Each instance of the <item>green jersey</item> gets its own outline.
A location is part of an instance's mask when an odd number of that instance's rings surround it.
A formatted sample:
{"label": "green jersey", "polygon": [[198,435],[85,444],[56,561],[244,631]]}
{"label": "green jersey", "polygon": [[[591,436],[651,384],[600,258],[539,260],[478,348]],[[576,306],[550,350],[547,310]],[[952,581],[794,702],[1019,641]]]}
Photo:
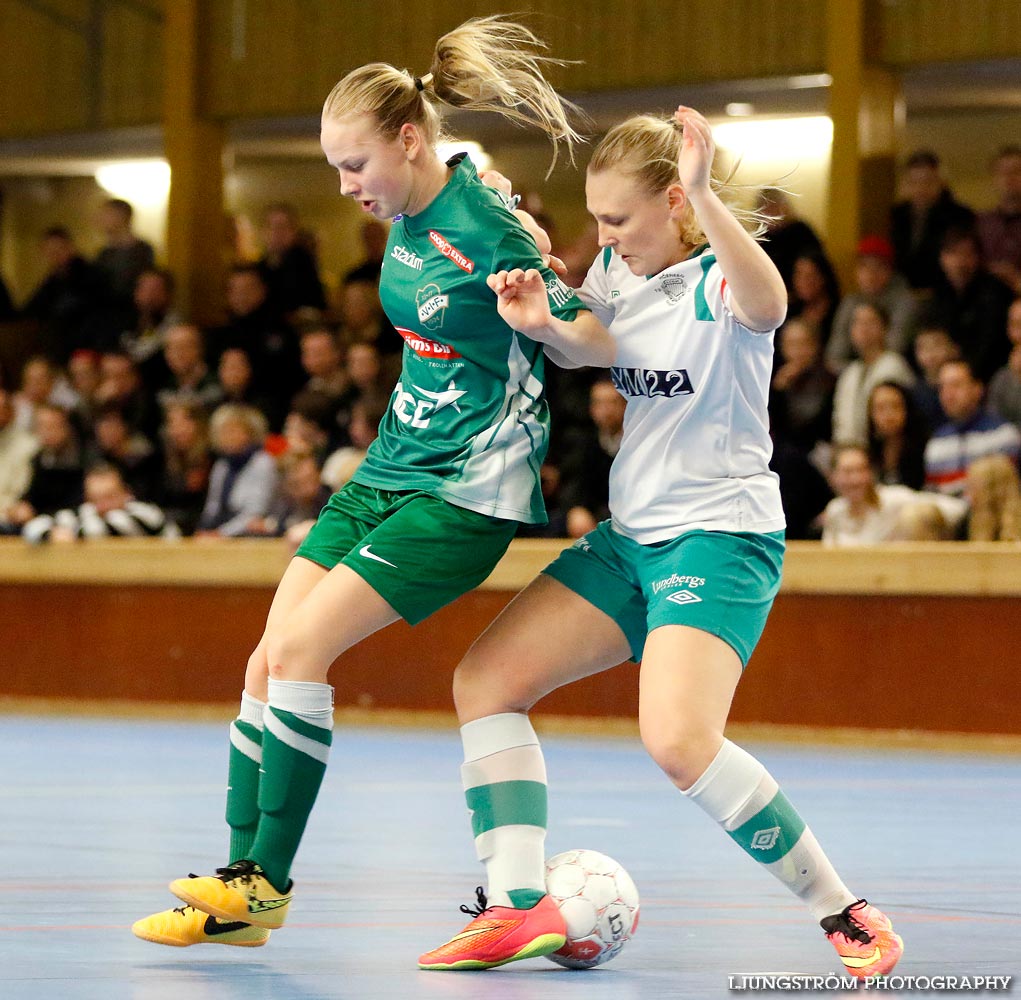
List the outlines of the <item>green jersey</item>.
{"label": "green jersey", "polygon": [[482,184],[470,160],[463,153],[449,162],[454,172],[440,194],[418,215],[397,217],[391,228],[380,280],[380,297],[386,314],[405,341],[402,371],[376,439],[353,479],[358,483],[384,490],[423,490],[455,505],[495,517],[542,524],[546,518],[538,474],[548,446],[549,414],[544,394],[543,346],[515,332],[498,315],[495,295],[485,282],[489,274],[518,267],[542,269],[553,315],[570,321],[584,305],[542,262],[534,242],[496,191]]}

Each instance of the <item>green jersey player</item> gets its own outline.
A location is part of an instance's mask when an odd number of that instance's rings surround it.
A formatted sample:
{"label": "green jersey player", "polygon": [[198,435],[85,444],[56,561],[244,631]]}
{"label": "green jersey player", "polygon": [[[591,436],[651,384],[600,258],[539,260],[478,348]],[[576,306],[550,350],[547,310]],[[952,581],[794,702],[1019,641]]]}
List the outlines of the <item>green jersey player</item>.
{"label": "green jersey player", "polygon": [[[331,743],[333,689],[326,683],[329,667],[346,649],[401,617],[414,624],[485,579],[503,554],[519,523],[545,519],[537,476],[547,443],[547,410],[543,395],[543,349],[567,363],[607,365],[614,355],[608,332],[542,264],[536,245],[496,193],[481,184],[470,162],[461,156],[445,164],[435,154],[440,125],[432,98],[465,108],[494,111],[540,125],[555,142],[576,140],[559,97],[543,78],[539,42],[527,29],[497,17],[469,21],[438,41],[430,73],[419,79],[380,62],[352,72],[336,86],[323,107],[321,142],[328,161],[338,171],[341,191],[378,219],[394,219],[381,278],[381,298],[390,318],[406,340],[403,369],[377,440],[354,480],[331,499],[278,585],[263,635],[248,664],[240,716],[232,725],[227,817],[231,832],[229,864],[212,876],[177,879],[170,888],[186,904],[139,920],[132,931],[148,941],[179,946],[208,942],[259,947],[284,922],[292,895],[291,865],[323,777]],[[532,306],[535,287],[544,289],[544,309]]]}

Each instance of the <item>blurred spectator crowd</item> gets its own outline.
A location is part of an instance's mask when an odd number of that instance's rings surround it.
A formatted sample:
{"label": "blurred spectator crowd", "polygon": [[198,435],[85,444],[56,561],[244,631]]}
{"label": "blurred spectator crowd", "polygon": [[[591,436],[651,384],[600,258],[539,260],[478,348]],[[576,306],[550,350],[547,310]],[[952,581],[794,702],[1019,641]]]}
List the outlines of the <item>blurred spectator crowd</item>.
{"label": "blurred spectator crowd", "polygon": [[[398,377],[403,341],[382,313],[377,292],[387,228],[371,219],[361,225],[364,259],[327,292],[320,278],[314,240],[289,204],[270,205],[265,212],[262,256],[233,264],[224,289],[223,324],[202,330],[176,309],[173,275],[156,265],[152,247],[133,233],[131,205],[111,198],[99,217],[106,245],[93,261],[83,258],[66,228],[49,228],[38,241],[47,275],[23,304],[14,304],[0,278],[0,330],[39,346],[18,371],[0,369],[0,532],[38,541],[110,536],[280,536],[299,542],[330,495],[349,479],[374,438]],[[788,319],[778,333],[769,407],[774,459],[792,539],[817,538],[835,545],[930,539],[1021,540],[1021,502],[1017,466],[1021,443],[1021,147],[1010,146],[995,155],[989,173],[996,207],[978,214],[956,200],[932,151],[909,156],[888,230],[860,240],[852,287],[841,289],[822,240],[795,212],[783,190],[764,190],[761,205],[771,219],[765,248],[782,273],[789,295]],[[607,515],[607,476],[623,434],[624,402],[604,371],[562,371],[546,364],[553,433],[542,481],[551,523],[521,529],[532,536],[579,537]],[[560,249],[555,224],[533,195],[525,204],[548,230],[577,287],[598,250],[592,230]]]}

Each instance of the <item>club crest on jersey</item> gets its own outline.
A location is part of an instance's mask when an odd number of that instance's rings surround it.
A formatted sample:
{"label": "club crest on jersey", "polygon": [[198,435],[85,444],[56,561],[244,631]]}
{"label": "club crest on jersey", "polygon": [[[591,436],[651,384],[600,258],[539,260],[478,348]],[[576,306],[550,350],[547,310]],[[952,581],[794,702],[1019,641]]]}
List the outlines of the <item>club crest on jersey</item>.
{"label": "club crest on jersey", "polygon": [[546,281],[546,289],[549,298],[556,307],[562,308],[569,305],[575,293],[559,279],[556,275]]}
{"label": "club crest on jersey", "polygon": [[429,240],[443,256],[449,259],[467,273],[472,274],[475,265],[473,261],[462,253],[440,234],[433,230],[429,230]]}
{"label": "club crest on jersey", "polygon": [[417,311],[420,322],[429,330],[437,330],[442,328],[446,310],[449,304],[449,295],[443,294],[438,284],[430,283],[417,291],[416,298]]}
{"label": "club crest on jersey", "polygon": [[624,396],[669,397],[693,394],[694,389],[686,369],[656,370],[640,368],[630,368],[614,366],[610,370],[612,382],[619,393]]}
{"label": "club crest on jersey", "polygon": [[421,357],[443,359],[457,359],[463,357],[452,346],[420,336],[413,331],[399,327],[395,328],[413,352]]}
{"label": "club crest on jersey", "polygon": [[687,292],[687,285],[683,277],[680,275],[673,274],[664,276],[660,278],[660,284],[656,291],[665,294],[672,305],[681,301]]}

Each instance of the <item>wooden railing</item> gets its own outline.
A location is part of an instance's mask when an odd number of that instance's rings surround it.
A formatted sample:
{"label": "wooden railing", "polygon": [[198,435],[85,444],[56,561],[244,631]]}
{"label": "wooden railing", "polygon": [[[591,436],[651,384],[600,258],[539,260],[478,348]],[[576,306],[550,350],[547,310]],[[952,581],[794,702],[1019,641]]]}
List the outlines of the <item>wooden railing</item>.
{"label": "wooden railing", "polygon": [[[739,687],[732,714],[734,721],[798,725],[1021,734],[1021,703],[1017,679],[1021,633],[1021,545],[948,543],[833,550],[811,543],[789,545],[783,586],[760,644]],[[4,667],[0,674],[0,696],[129,699],[158,702],[225,702],[237,699],[247,656],[258,640],[274,587],[291,554],[279,541],[114,541],[31,548],[15,538],[0,540],[0,616]],[[488,582],[413,630],[401,622],[345,653],[331,673],[339,704],[432,710],[450,709],[450,673],[465,649],[515,594],[568,543],[524,540],[515,542]],[[633,663],[571,686],[544,699],[539,709],[564,715],[629,716],[637,711],[637,668]]]}

